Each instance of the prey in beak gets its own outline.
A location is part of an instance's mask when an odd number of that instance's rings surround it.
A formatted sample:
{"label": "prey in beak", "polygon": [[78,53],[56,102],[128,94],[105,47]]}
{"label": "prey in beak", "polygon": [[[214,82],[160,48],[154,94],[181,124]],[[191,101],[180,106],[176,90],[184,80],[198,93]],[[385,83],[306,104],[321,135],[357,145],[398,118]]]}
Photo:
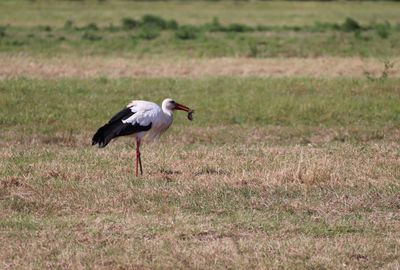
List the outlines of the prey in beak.
{"label": "prey in beak", "polygon": [[175,104],[175,110],[180,110],[188,112],[188,116],[187,116],[190,121],[194,120],[193,119],[193,116],[194,110],[193,110],[186,106],[182,104],[176,103]]}

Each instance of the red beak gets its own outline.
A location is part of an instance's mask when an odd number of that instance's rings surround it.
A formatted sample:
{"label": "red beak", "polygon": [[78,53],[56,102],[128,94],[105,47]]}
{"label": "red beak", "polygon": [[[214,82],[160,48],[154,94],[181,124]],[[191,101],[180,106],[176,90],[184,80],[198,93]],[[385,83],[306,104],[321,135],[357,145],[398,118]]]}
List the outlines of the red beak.
{"label": "red beak", "polygon": [[182,110],[187,112],[191,112],[194,110],[192,110],[188,107],[184,105],[177,103],[175,103],[175,109],[178,110]]}

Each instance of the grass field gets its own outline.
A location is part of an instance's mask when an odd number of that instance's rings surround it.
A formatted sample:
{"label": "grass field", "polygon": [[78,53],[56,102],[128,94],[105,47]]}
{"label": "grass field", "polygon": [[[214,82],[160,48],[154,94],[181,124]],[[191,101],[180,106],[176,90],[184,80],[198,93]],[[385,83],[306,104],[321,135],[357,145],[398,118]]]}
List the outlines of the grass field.
{"label": "grass field", "polygon": [[80,57],[90,55],[132,56],[136,58],[195,58],[240,57],[262,58],[271,57],[315,57],[330,56],[347,57],[351,56],[392,58],[399,55],[400,31],[400,22],[396,16],[400,11],[399,5],[394,2],[381,2],[343,3],[337,2],[321,3],[309,2],[303,3],[274,1],[270,2],[248,2],[225,1],[210,3],[199,1],[180,2],[168,1],[164,2],[108,1],[101,3],[94,1],[6,1],[0,2],[0,9],[4,12],[0,18],[0,53],[55,57],[64,54]]}
{"label": "grass field", "polygon": [[[254,269],[400,269],[400,104],[398,4],[394,2],[231,2],[172,1],[162,2],[104,1],[1,1],[0,40],[0,269]],[[159,142],[143,145],[142,154],[145,175],[134,178],[134,142],[132,138],[119,138],[104,149],[91,147],[91,137],[95,130],[132,99],[152,100],[159,103],[168,95],[196,110],[193,122],[188,121],[185,114],[177,112],[172,126]],[[144,26],[128,30],[122,28],[122,17],[140,19],[146,13],[200,28],[201,37],[181,39],[174,29],[158,29],[159,36],[149,40],[143,34]],[[222,25],[272,26],[250,31],[210,31],[204,26],[218,16]],[[360,23],[362,28],[348,31],[344,26],[348,16]],[[64,27],[66,20],[73,20],[73,28]],[[110,32],[110,23],[118,28]]]}
{"label": "grass field", "polygon": [[9,24],[21,26],[44,25],[63,26],[66,20],[72,20],[79,24],[96,23],[100,25],[118,24],[123,17],[140,17],[149,13],[170,19],[174,19],[183,24],[199,24],[209,22],[215,17],[220,18],[222,23],[247,23],[252,25],[268,23],[274,25],[305,25],[312,24],[317,21],[324,22],[340,22],[346,17],[353,17],[363,23],[378,22],[384,22],[399,23],[398,18],[399,5],[394,2],[349,2],[345,3],[337,2],[314,2],[248,1],[216,1],[212,3],[204,1],[104,1],[100,4],[97,0],[77,1],[38,0],[34,1],[16,0],[3,0],[0,4],[0,8],[3,12],[0,20],[0,24]]}

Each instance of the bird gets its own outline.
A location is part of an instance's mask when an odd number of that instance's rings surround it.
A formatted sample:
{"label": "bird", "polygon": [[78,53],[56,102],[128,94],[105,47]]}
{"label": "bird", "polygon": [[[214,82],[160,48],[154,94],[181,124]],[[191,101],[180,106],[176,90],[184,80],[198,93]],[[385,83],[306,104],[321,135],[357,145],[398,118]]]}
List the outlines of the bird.
{"label": "bird", "polygon": [[109,144],[112,139],[122,136],[133,135],[136,140],[136,151],[135,174],[138,178],[138,167],[140,167],[140,174],[143,175],[143,170],[141,160],[140,146],[143,140],[150,141],[160,137],[171,125],[173,121],[173,113],[176,109],[188,112],[188,119],[192,121],[194,110],[182,104],[175,102],[172,98],[167,98],[162,101],[161,107],[157,104],[149,101],[139,100],[134,100],[131,102],[123,109],[112,117],[106,124],[99,128],[92,138],[92,145],[98,145],[99,148],[103,148]]}

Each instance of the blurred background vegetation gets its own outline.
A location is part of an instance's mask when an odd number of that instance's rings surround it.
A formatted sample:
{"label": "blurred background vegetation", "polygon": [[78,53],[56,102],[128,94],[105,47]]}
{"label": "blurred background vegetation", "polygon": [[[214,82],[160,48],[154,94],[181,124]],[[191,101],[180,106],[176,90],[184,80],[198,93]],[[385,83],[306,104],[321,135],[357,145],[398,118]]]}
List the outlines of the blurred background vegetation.
{"label": "blurred background vegetation", "polygon": [[137,57],[239,57],[299,57],[338,56],[389,57],[399,55],[400,32],[399,5],[394,2],[350,2],[252,1],[179,1],[40,1],[15,1],[5,0],[0,3],[0,9],[4,11],[0,17],[0,52],[13,53],[26,53],[34,55],[51,56],[62,54],[93,55],[129,55]]}

